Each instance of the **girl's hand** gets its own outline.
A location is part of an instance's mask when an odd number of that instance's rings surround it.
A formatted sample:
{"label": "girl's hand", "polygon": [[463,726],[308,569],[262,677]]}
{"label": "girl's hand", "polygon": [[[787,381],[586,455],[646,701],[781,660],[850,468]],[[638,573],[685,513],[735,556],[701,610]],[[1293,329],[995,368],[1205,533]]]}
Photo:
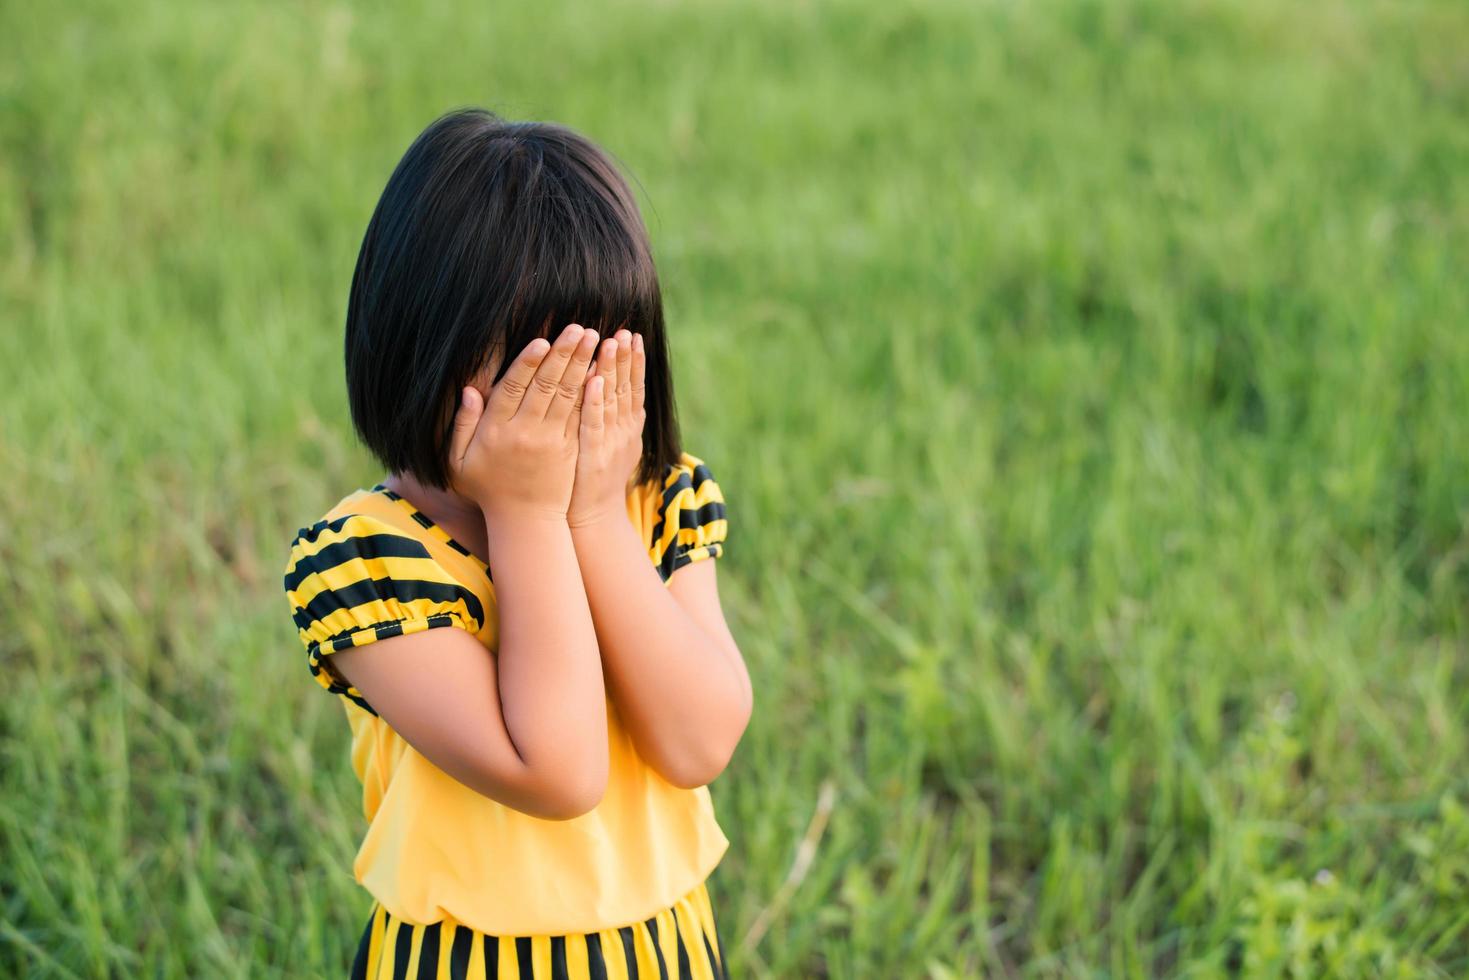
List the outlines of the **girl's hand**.
{"label": "girl's hand", "polygon": [[451,439],[449,466],[453,490],[475,501],[489,518],[567,518],[575,479],[582,392],[597,341],[596,332],[571,323],[552,344],[539,337],[528,345],[489,394],[488,403],[472,385],[463,389]]}
{"label": "girl's hand", "polygon": [[623,329],[604,342],[589,376],[582,416],[574,488],[567,520],[572,527],[593,524],[618,515],[626,516],[628,484],[642,457],[643,439],[646,359],[641,335]]}

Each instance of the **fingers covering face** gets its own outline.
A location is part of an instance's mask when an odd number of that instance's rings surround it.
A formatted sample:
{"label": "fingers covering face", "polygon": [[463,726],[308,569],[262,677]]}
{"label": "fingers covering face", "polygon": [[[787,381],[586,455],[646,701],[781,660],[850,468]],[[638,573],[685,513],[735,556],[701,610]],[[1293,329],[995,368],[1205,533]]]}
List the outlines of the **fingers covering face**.
{"label": "fingers covering face", "polygon": [[603,379],[603,399],[604,423],[609,426],[616,423],[618,406],[615,392],[616,380],[616,362],[620,345],[615,336],[604,342],[598,356],[596,369],[597,375]]}
{"label": "fingers covering face", "polygon": [[585,392],[585,400],[581,414],[580,427],[583,433],[600,433],[604,427],[604,408],[603,404],[604,380],[600,375],[592,375],[586,383]]}
{"label": "fingers covering face", "polygon": [[[572,397],[578,397],[583,377],[577,373],[565,379],[569,367],[587,332],[582,326],[571,324],[565,327],[541,362],[530,381],[516,414],[532,420],[545,419],[551,412],[554,403],[563,392],[563,378],[569,384]],[[568,413],[571,407],[567,403],[564,408]]]}
{"label": "fingers covering face", "polygon": [[489,411],[492,417],[499,421],[509,420],[519,408],[537,371],[552,345],[543,338],[536,338],[525,347],[490,393]]}
{"label": "fingers covering face", "polygon": [[457,467],[466,454],[483,412],[485,406],[478,390],[471,386],[466,386],[461,392],[460,403],[455,415],[450,448],[450,468]]}
{"label": "fingers covering face", "polygon": [[632,414],[632,390],[631,373],[633,356],[631,331],[624,329],[617,332],[618,347],[617,352],[617,374],[616,393],[619,418],[630,418]]}
{"label": "fingers covering face", "polygon": [[646,357],[642,335],[639,333],[633,335],[633,350],[631,374],[632,400],[632,408],[635,414],[643,411],[645,406],[646,384]]}
{"label": "fingers covering face", "polygon": [[577,422],[575,418],[580,413],[583,388],[588,376],[588,368],[596,351],[598,337],[596,331],[588,329],[581,337],[563,373],[555,396],[548,411],[547,419],[565,421],[569,433],[574,433]]}

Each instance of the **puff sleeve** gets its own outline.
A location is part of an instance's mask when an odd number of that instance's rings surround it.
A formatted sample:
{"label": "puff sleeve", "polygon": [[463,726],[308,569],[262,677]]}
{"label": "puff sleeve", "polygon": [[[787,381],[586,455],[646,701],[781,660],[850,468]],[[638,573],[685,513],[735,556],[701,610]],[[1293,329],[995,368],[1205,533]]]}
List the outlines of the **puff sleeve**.
{"label": "puff sleeve", "polygon": [[482,601],[435,560],[424,543],[374,516],[353,514],[322,521],[299,532],[293,542],[284,575],[284,588],[312,675],[322,687],[375,714],[358,690],[347,683],[329,663],[330,654],[383,639],[441,627],[458,627],[476,634],[485,620]]}
{"label": "puff sleeve", "polygon": [[692,562],[722,556],[727,532],[726,504],[721,490],[703,460],[684,453],[680,462],[671,468],[662,488],[658,516],[651,535],[650,554],[665,584],[675,571]]}

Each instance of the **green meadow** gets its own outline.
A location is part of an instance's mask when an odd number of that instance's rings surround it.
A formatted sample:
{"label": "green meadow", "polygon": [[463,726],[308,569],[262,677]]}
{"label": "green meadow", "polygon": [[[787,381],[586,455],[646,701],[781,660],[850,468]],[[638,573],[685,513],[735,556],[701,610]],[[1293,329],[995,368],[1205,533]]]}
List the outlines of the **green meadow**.
{"label": "green meadow", "polygon": [[1465,976],[1469,957],[1469,6],[1454,2],[1036,1],[471,4],[98,2],[0,5],[0,745],[0,977],[327,977],[344,975],[370,902],[349,873],[363,821],[341,707],[310,679],[279,582],[291,537],[347,492],[382,476],[350,431],[340,354],[347,290],[362,231],[393,164],[419,130],[444,109],[467,104],[570,124],[611,149],[635,177],[664,283],[686,448],[708,462],[728,498],[731,537],[720,570],[725,605],[755,680],[756,712],[736,758],[711,791],[732,848],[709,884],[734,975],[785,978]]}

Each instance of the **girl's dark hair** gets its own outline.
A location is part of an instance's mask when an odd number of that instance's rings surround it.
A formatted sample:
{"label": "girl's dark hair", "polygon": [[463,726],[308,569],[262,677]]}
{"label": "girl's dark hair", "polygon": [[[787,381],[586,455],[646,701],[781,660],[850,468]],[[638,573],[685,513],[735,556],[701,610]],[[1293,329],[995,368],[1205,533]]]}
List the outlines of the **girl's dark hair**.
{"label": "girl's dark hair", "polygon": [[570,322],[596,329],[604,339],[621,326],[643,335],[647,361],[646,421],[639,481],[661,478],[681,455],[660,290],[645,227],[629,187],[609,157],[587,139],[557,124],[505,121],[484,110],[448,112],[423,131],[406,152],[389,179],[365,233],[352,281],[345,331],[346,378],[353,425],[365,443],[391,472],[407,472],[428,485],[448,488],[447,445],[460,390],[499,353],[496,383],[516,355],[535,337],[552,337]]}

